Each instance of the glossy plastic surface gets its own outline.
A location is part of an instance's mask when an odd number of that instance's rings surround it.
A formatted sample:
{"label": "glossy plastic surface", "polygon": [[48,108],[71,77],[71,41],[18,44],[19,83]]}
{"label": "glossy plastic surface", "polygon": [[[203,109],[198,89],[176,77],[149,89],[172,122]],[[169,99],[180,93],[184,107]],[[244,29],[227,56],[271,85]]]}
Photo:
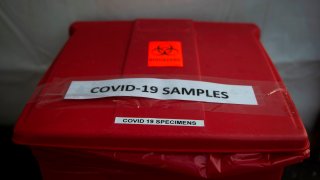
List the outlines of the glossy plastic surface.
{"label": "glossy plastic surface", "polygon": [[[56,178],[64,179],[111,178],[144,177],[148,179],[153,175],[166,178],[171,177],[205,178],[240,179],[256,179],[261,176],[266,179],[279,179],[284,166],[301,161],[309,155],[309,145],[307,135],[294,105],[284,85],[270,59],[259,41],[259,29],[253,24],[239,24],[196,22],[185,20],[140,20],[133,22],[81,22],[73,24],[70,31],[70,38],[42,80],[23,112],[15,128],[14,142],[31,146],[40,163],[45,179]],[[258,106],[206,103],[126,97],[119,97],[84,100],[64,100],[63,96],[72,80],[99,80],[123,77],[148,77],[199,80],[218,83],[252,85],[256,93]],[[149,41],[181,41],[183,63],[183,67],[148,67],[148,45]],[[187,119],[204,119],[205,127],[165,126],[133,125],[114,124],[115,117],[133,117]],[[154,173],[148,174],[146,170]],[[74,164],[78,160],[82,162]]]}
{"label": "glossy plastic surface", "polygon": [[[256,89],[260,94],[259,106],[234,105],[222,104],[223,108],[230,111],[207,111],[203,103],[193,103],[193,109],[188,109],[160,106],[164,103],[170,104],[184,104],[184,101],[161,101],[139,98],[109,98],[93,100],[64,100],[61,94],[59,101],[50,102],[50,88],[38,89],[32,102],[27,105],[16,127],[14,140],[19,143],[42,146],[71,147],[125,150],[204,152],[228,152],[303,151],[308,148],[308,142],[305,130],[294,106],[279,76],[262,46],[259,40],[259,30],[256,26],[249,24],[235,24],[194,22],[187,20],[173,20],[169,21],[155,20],[143,20],[134,22],[83,22],[73,24],[71,28],[71,37],[40,84],[40,86],[61,81],[66,79],[70,82],[74,80],[92,80],[105,79],[111,76],[118,77],[134,76],[178,78],[185,75],[188,79],[201,80],[206,77],[211,77],[215,79],[223,78],[219,83],[234,84],[245,80],[247,84],[258,82],[277,84],[276,88],[272,87]],[[148,41],[174,40],[182,43],[184,67],[148,67],[147,63]],[[166,126],[121,125],[113,124],[116,116],[127,117],[143,117],[189,119],[205,119],[205,128]],[[138,108],[127,107],[123,101],[139,102],[142,106]],[[64,86],[56,86],[60,93],[68,89]],[[271,97],[270,101],[264,101],[263,96]],[[152,104],[155,106],[143,106],[143,104]],[[268,114],[260,113],[261,109]],[[286,113],[273,113],[278,111]]]}

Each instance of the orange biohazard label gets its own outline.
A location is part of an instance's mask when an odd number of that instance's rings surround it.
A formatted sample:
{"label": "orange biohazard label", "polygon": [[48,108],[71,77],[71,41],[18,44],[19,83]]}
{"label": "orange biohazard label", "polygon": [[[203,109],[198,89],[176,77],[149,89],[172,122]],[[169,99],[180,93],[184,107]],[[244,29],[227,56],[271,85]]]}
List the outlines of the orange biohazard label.
{"label": "orange biohazard label", "polygon": [[149,42],[148,53],[148,66],[155,67],[183,67],[183,62],[182,49],[181,42],[177,41],[151,41]]}

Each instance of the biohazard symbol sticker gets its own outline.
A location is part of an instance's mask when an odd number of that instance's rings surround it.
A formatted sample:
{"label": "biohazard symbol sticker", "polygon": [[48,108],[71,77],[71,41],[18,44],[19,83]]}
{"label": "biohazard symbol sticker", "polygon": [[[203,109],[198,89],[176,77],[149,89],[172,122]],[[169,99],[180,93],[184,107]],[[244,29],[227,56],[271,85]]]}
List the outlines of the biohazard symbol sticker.
{"label": "biohazard symbol sticker", "polygon": [[149,43],[148,56],[148,66],[155,67],[182,67],[183,65],[182,49],[181,42],[177,41],[150,41]]}

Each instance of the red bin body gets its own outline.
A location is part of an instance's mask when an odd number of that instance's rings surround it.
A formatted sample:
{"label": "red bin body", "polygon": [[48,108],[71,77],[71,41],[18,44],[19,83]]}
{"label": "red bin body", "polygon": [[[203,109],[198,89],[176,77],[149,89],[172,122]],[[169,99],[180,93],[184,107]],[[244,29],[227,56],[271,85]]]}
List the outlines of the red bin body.
{"label": "red bin body", "polygon": [[[183,179],[215,179],[226,180],[235,179],[270,180],[281,179],[283,167],[300,162],[309,156],[309,143],[305,129],[294,105],[278,73],[260,42],[260,32],[257,26],[252,24],[197,22],[189,20],[138,20],[136,21],[90,22],[77,22],[70,27],[70,38],[38,85],[33,95],[25,107],[15,127],[14,142],[30,147],[40,166],[43,179],[78,179]],[[257,105],[200,102],[179,100],[165,100],[137,97],[110,97],[93,99],[73,100],[64,98],[71,81],[100,80],[133,77],[193,80],[226,84],[249,85],[253,87],[257,101]],[[178,126],[172,125],[115,124],[115,117],[125,117],[204,120],[204,127]],[[154,57],[164,57],[176,48],[181,52],[175,55],[176,62],[151,62]],[[173,42],[178,47],[166,47],[164,51],[161,45],[153,47],[152,42]],[[151,54],[155,48],[161,54]]]}

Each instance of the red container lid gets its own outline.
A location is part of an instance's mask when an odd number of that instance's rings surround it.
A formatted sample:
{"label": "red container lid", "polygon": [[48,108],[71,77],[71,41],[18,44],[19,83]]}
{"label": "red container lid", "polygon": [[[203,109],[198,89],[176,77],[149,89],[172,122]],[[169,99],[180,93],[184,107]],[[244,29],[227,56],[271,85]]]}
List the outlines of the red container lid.
{"label": "red container lid", "polygon": [[[252,24],[197,22],[187,20],[139,20],[132,22],[128,21],[102,22],[79,22],[72,25],[70,31],[70,38],[40,83],[34,95],[29,101],[16,125],[14,139],[15,143],[38,146],[138,151],[203,152],[279,152],[304,151],[309,148],[307,135],[298,113],[275,68],[259,40],[259,28]],[[200,80],[226,84],[241,84],[252,85],[256,94],[258,105],[245,105],[179,101],[180,100],[160,100],[132,97],[113,97],[83,100],[67,100],[63,98],[71,81],[80,80],[98,80],[123,77],[134,77]],[[115,117],[143,117],[147,118],[200,119],[204,120],[205,127],[173,126],[164,126],[115,124]],[[176,55],[177,63],[150,63],[148,53],[151,42],[178,42],[177,46],[182,49],[182,54]]]}

